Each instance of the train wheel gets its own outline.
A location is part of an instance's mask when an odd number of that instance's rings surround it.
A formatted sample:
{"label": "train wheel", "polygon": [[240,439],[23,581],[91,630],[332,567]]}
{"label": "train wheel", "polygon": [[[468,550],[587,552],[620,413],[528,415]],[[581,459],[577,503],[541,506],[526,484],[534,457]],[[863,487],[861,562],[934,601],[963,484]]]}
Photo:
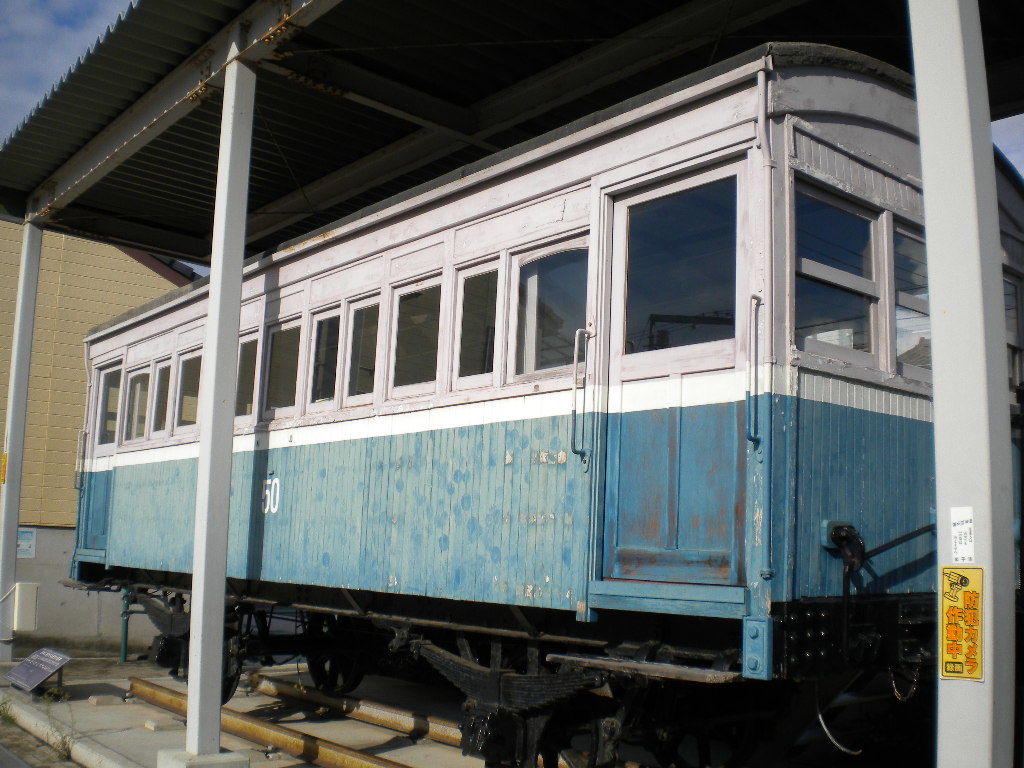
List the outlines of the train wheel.
{"label": "train wheel", "polygon": [[239,630],[240,626],[238,616],[232,612],[227,618],[224,631],[224,647],[222,665],[222,676],[221,703],[226,704],[232,697],[237,689],[241,675],[243,662],[241,636]]}
{"label": "train wheel", "polygon": [[335,652],[318,652],[310,652],[307,658],[308,669],[317,690],[329,695],[347,693],[356,688],[363,679],[364,671],[362,664],[355,657]]}

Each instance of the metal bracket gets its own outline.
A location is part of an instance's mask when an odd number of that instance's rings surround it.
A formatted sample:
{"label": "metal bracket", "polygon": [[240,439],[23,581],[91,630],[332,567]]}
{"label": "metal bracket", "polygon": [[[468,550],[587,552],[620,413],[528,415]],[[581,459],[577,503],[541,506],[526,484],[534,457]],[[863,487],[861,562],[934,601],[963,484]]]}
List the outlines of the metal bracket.
{"label": "metal bracket", "polygon": [[837,549],[838,545],[832,540],[832,533],[834,529],[841,527],[852,527],[853,523],[848,521],[836,520],[822,520],[820,530],[820,543],[823,548],[830,549]]}
{"label": "metal bracket", "polygon": [[744,617],[742,624],[742,676],[749,679],[770,680],[773,674],[772,661],[773,633],[773,622],[771,617]]}

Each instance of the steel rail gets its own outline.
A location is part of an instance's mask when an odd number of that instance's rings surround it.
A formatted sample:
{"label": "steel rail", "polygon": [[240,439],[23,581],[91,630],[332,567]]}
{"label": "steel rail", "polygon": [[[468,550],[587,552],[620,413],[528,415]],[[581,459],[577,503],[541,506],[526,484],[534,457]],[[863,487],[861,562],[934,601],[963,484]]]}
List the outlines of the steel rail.
{"label": "steel rail", "polygon": [[[221,729],[225,732],[262,745],[273,746],[294,757],[328,768],[409,768],[409,766],[382,757],[362,753],[335,742],[276,724],[267,722],[251,715],[221,707]],[[131,694],[142,700],[180,715],[185,715],[187,710],[187,698],[185,694],[147,680],[133,677],[129,680]]]}
{"label": "steel rail", "polygon": [[313,688],[255,673],[249,676],[250,685],[259,693],[275,697],[300,700],[337,710],[350,718],[396,731],[415,739],[425,738],[456,747],[461,746],[461,728],[456,722],[399,709],[383,704],[347,696],[328,696]]}
{"label": "steel rail", "polygon": [[[338,710],[348,717],[399,732],[414,739],[425,738],[456,747],[461,747],[461,728],[458,723],[441,718],[425,716],[379,703],[346,696],[329,697],[313,688],[266,676],[259,673],[251,673],[248,679],[256,692],[273,697],[295,699]],[[641,764],[632,762],[618,762],[616,768],[646,768]],[[563,757],[559,757],[558,768],[572,768]],[[537,766],[544,768],[543,759],[538,757]]]}

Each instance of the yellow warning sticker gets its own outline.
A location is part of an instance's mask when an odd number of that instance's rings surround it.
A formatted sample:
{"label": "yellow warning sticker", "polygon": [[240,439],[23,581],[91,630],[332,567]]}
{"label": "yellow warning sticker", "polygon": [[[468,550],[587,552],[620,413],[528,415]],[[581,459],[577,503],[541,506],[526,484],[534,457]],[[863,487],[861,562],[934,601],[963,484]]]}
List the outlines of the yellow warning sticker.
{"label": "yellow warning sticker", "polygon": [[8,455],[5,451],[0,457],[0,485],[3,485],[6,481],[6,476],[8,459]]}
{"label": "yellow warning sticker", "polygon": [[941,585],[940,641],[941,657],[940,676],[945,679],[983,680],[982,625],[983,568],[977,567],[943,567]]}

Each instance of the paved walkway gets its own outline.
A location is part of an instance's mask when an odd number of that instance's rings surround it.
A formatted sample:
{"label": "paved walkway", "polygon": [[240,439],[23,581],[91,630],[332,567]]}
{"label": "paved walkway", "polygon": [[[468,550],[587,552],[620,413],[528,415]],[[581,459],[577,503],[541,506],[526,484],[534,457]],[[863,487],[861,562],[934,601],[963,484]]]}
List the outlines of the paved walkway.
{"label": "paved walkway", "polygon": [[[143,660],[121,664],[112,658],[74,659],[66,668],[64,685],[67,701],[58,701],[47,695],[31,695],[10,687],[4,679],[0,685],[0,741],[33,768],[45,766],[73,767],[75,763],[91,768],[155,768],[158,750],[184,747],[184,718],[140,701],[124,700],[130,676],[145,678],[183,692],[186,685],[170,678],[165,671]],[[242,685],[229,707],[417,768],[481,768],[483,761],[462,756],[456,748],[427,741],[416,742],[380,727],[305,708],[267,696],[249,693]],[[388,678],[369,676],[354,695],[457,719],[458,699],[430,687]],[[222,748],[248,755],[252,766],[288,768],[310,764],[230,735],[222,735]],[[309,681],[303,669],[294,666],[272,670],[286,679]],[[62,759],[69,754],[74,763]]]}

